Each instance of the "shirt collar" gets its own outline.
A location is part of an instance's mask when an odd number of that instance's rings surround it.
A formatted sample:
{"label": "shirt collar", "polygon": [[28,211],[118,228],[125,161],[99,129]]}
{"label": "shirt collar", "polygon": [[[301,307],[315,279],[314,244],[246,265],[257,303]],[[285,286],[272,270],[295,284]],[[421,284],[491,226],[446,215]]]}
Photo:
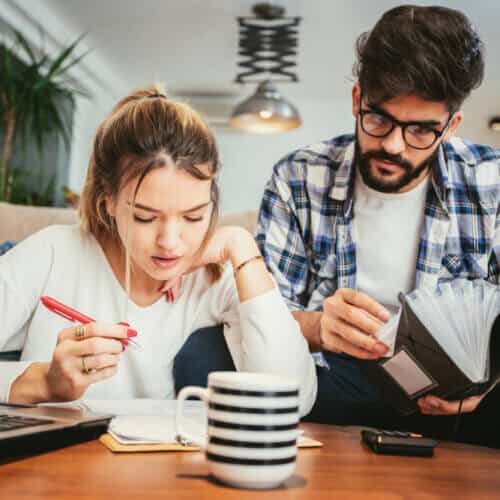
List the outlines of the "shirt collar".
{"label": "shirt collar", "polygon": [[333,179],[333,184],[330,189],[329,195],[332,199],[345,202],[348,198],[352,191],[354,178],[354,167],[355,145],[354,138],[341,152],[333,161],[339,165]]}
{"label": "shirt collar", "polygon": [[477,159],[474,155],[472,150],[459,138],[452,137],[450,141],[440,144],[437,158],[435,168],[433,168],[433,184],[438,194],[442,200],[446,200],[448,190],[454,185],[461,182],[457,177],[456,165],[465,164],[469,166],[475,166],[477,163]]}

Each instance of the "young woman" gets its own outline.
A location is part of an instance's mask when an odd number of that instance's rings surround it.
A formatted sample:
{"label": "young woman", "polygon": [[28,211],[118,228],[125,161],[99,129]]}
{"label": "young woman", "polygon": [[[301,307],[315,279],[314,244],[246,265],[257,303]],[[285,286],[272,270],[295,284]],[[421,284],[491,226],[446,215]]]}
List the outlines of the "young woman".
{"label": "young woman", "polygon": [[[132,93],[119,102],[97,131],[80,206],[81,226],[51,226],[31,236],[0,258],[0,350],[22,349],[21,361],[0,363],[0,401],[21,402],[71,401],[78,398],[175,398],[172,365],[175,356],[191,332],[202,327],[223,323],[225,339],[237,370],[277,373],[300,380],[301,414],[308,413],[316,396],[316,377],[313,361],[299,327],[289,312],[267,270],[252,235],[240,227],[216,227],[219,197],[216,182],[219,155],[212,133],[198,115],[186,105],[169,100],[159,89],[149,88]],[[81,326],[55,314],[39,301],[46,295],[97,320]],[[165,291],[183,275],[181,293],[175,302],[165,300]],[[142,350],[133,349],[129,338],[140,343]]]}

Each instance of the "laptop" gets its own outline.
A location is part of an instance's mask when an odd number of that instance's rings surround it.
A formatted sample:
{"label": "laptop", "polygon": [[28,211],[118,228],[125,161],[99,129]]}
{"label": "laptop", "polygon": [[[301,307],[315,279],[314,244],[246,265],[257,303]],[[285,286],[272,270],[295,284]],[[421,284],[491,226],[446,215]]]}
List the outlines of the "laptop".
{"label": "laptop", "polygon": [[30,455],[52,450],[74,444],[95,439],[106,432],[108,424],[112,416],[93,413],[87,410],[75,407],[51,406],[19,405],[0,403],[0,462],[8,461]]}

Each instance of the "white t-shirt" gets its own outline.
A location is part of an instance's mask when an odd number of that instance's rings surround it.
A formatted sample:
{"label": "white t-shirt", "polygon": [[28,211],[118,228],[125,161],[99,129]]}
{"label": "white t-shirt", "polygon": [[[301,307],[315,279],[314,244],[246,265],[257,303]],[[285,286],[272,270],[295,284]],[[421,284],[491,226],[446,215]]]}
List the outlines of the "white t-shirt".
{"label": "white t-shirt", "polygon": [[424,219],[424,209],[429,179],[429,175],[413,189],[404,193],[384,193],[368,188],[358,172],[355,179],[354,198],[353,238],[356,243],[357,289],[366,293],[394,313],[400,306],[397,297],[399,292],[407,293],[415,287],[416,264],[420,236]]}
{"label": "white t-shirt", "polygon": [[316,376],[313,361],[299,326],[292,316],[276,288],[240,304],[231,266],[227,265],[220,280],[209,287],[203,269],[186,276],[183,281],[181,294],[175,303],[168,303],[163,296],[151,306],[141,307],[128,300],[128,318],[123,318],[125,293],[115,276],[100,246],[92,236],[84,235],[78,226],[51,226],[29,237],[0,258],[0,351],[22,349],[21,362],[0,362],[0,401],[7,401],[12,382],[34,361],[51,361],[58,333],[68,326],[76,325],[46,309],[40,302],[40,296],[47,295],[99,321],[111,323],[126,321],[139,333],[135,339],[142,345],[142,351],[128,347],[120,357],[118,372],[114,377],[90,386],[83,397],[101,399],[155,398],[175,398],[172,370],[174,358],[190,334],[198,328],[224,323],[224,335],[237,370],[274,373],[294,377],[300,381],[301,413],[306,414],[311,408],[316,396]]}

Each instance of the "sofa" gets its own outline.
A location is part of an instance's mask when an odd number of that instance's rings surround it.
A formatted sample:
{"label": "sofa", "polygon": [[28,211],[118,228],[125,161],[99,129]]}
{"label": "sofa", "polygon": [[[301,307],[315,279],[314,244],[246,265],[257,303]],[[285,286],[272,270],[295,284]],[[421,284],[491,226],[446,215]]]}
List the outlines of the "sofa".
{"label": "sofa", "polygon": [[[17,242],[25,238],[31,234],[49,225],[56,224],[72,224],[77,222],[78,218],[76,210],[69,208],[40,207],[17,205],[0,202],[0,244],[9,241]],[[257,210],[253,211],[244,211],[232,214],[228,214],[221,217],[219,223],[221,225],[239,225],[246,228],[253,234],[255,233],[257,218]]]}

